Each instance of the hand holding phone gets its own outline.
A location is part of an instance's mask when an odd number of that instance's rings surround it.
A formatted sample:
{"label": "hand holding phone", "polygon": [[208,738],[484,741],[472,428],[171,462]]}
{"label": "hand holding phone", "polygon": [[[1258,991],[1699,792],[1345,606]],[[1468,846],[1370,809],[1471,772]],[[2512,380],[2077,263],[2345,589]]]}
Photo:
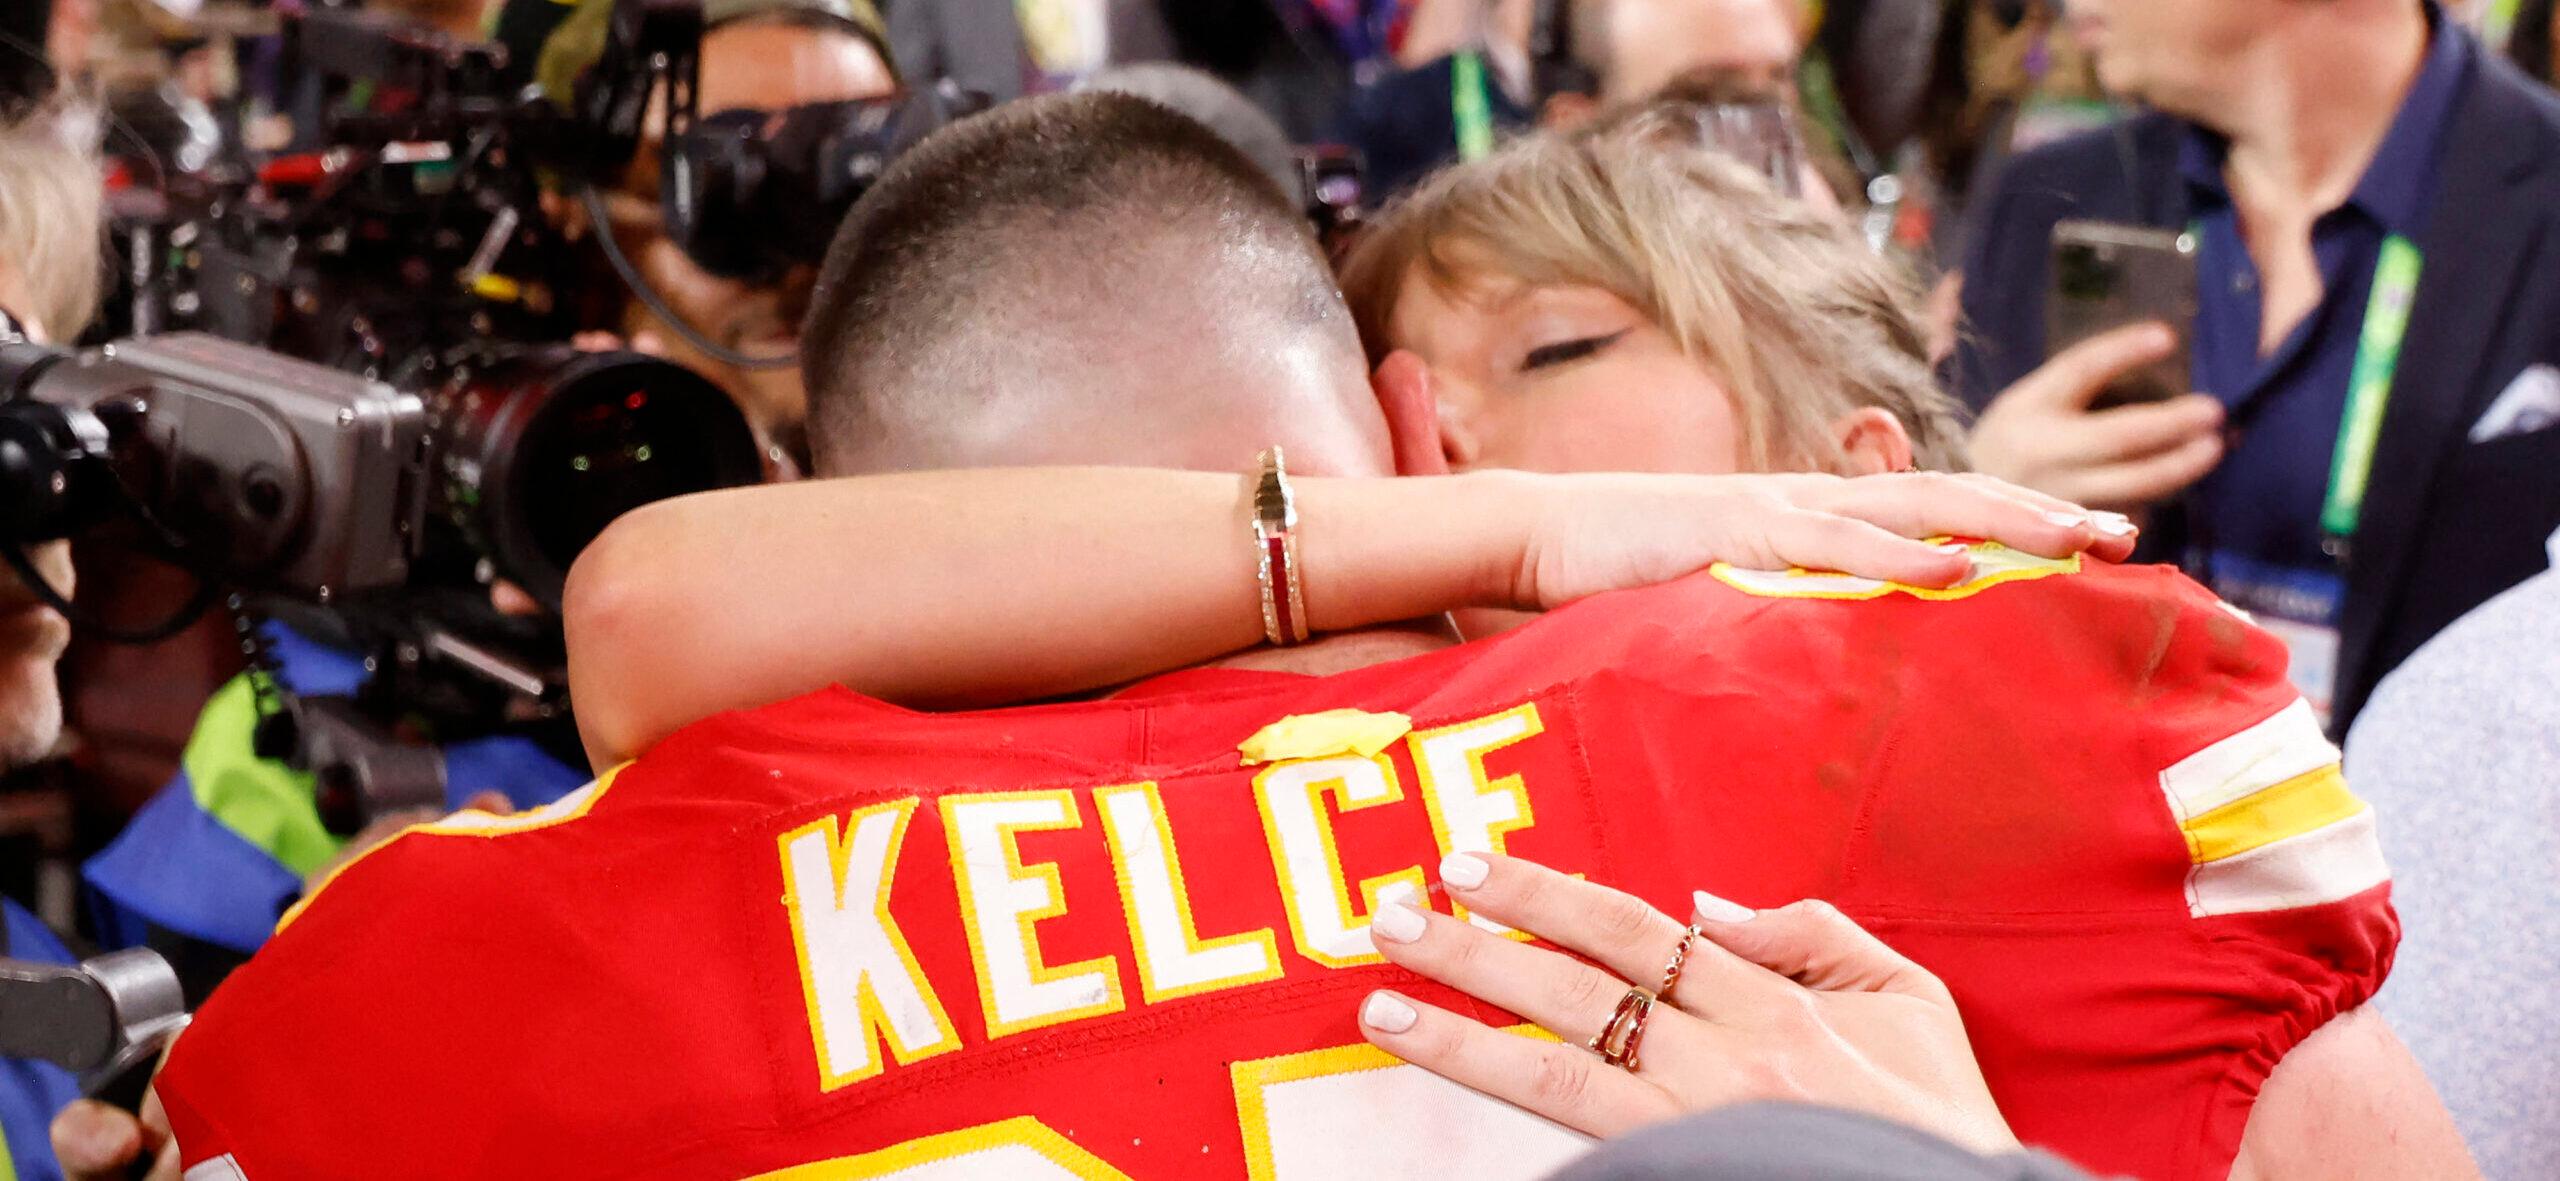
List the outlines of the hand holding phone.
{"label": "hand holding phone", "polygon": [[2224,446],[2222,404],[2207,394],[2182,394],[2165,401],[2120,405],[2099,413],[2093,407],[2123,375],[2153,366],[2176,351],[2177,335],[2164,324],[2139,323],[2097,334],[2066,349],[2000,393],[1984,411],[1970,435],[1972,458],[1980,471],[2084,505],[2132,512],[2163,500],[2198,480],[2220,461]]}

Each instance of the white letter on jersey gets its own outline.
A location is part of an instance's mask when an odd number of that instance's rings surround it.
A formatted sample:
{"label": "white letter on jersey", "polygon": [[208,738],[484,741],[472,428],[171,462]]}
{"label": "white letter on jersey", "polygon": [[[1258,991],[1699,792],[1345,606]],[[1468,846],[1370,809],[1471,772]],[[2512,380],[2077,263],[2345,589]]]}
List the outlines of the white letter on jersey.
{"label": "white letter on jersey", "polygon": [[941,805],[961,905],[968,929],[988,1035],[992,1039],[1049,1025],[1121,1011],[1124,1002],[1115,958],[1106,956],[1050,968],[1041,960],[1034,923],[1067,912],[1060,877],[1055,864],[1022,865],[1015,842],[1016,832],[1079,829],[1084,821],[1073,793],[1064,790],[948,796]]}
{"label": "white letter on jersey", "polygon": [[1152,1002],[1279,978],[1282,972],[1273,931],[1264,928],[1202,942],[1192,916],[1184,877],[1157,783],[1144,783],[1095,789],[1097,808],[1104,819],[1138,963],[1145,1000]]}
{"label": "white letter on jersey", "polygon": [[1360,882],[1366,912],[1355,917],[1324,796],[1333,794],[1343,814],[1401,800],[1404,795],[1391,764],[1382,756],[1367,759],[1343,756],[1278,764],[1260,772],[1255,781],[1256,795],[1296,946],[1303,956],[1321,965],[1338,968],[1383,962],[1371,939],[1365,915],[1390,888],[1409,891],[1408,903],[1422,907],[1425,880],[1419,866]]}
{"label": "white letter on jersey", "polygon": [[[1482,761],[1486,754],[1542,733],[1543,727],[1533,702],[1495,715],[1410,736],[1411,753],[1421,781],[1421,790],[1442,853],[1462,852],[1504,853],[1506,833],[1531,826],[1534,816],[1528,792],[1519,774],[1489,780]],[[1462,906],[1452,911],[1488,931],[1509,934],[1509,928],[1481,916],[1470,916]]]}
{"label": "white letter on jersey", "polygon": [[896,1058],[902,1064],[962,1048],[959,1038],[889,912],[892,872],[917,801],[910,798],[852,811],[840,840],[837,818],[829,816],[779,836],[784,892],[823,1090],[831,1090],[880,1074],[886,1063],[873,1053],[883,1031]]}

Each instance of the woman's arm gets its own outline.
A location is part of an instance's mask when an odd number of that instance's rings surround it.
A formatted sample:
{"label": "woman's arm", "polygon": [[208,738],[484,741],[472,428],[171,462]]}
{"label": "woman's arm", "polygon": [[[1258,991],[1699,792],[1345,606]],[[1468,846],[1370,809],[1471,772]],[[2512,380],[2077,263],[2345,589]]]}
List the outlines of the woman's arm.
{"label": "woman's arm", "polygon": [[[1216,657],[1261,642],[1259,593],[1241,475],[1135,469],[1055,468],[915,473],[735,489],[659,502],[622,517],[578,559],[565,594],[572,694],[591,759],[610,767],[692,720],[840,683],[873,697],[927,708],[993,704],[1091,690]],[[1479,473],[1447,477],[1297,480],[1300,558],[1311,627],[1331,632],[1473,606],[1548,608],[1599,591],[1668,581],[1718,560],[1764,568],[1805,565],[1934,586],[1962,577],[1967,559],[1905,538],[1945,534],[1991,537],[2034,552],[2057,555],[2086,548],[2121,557],[2131,532],[1988,479],[1919,474],[1847,480],[1821,476],[1561,476]]]}

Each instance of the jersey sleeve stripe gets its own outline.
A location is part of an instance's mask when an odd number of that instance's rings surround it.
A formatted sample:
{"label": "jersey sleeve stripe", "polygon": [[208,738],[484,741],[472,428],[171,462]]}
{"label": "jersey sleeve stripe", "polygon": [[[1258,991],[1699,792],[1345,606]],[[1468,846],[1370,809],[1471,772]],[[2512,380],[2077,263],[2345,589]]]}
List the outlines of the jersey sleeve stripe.
{"label": "jersey sleeve stripe", "polygon": [[2299,908],[2340,901],[2388,881],[2389,873],[2375,834],[2373,812],[2363,809],[2341,821],[2257,847],[2245,853],[2200,865],[2190,874],[2188,892],[2192,915],[2199,917]]}
{"label": "jersey sleeve stripe", "polygon": [[2340,761],[2340,752],[2326,738],[2309,702],[2300,699],[2265,720],[2181,760],[2162,773],[2160,782],[2179,821],[2186,822]]}
{"label": "jersey sleeve stripe", "polygon": [[2221,861],[2340,821],[2363,811],[2366,805],[2349,791],[2338,768],[2332,765],[2301,775],[2188,820],[2182,825],[2197,863]]}
{"label": "jersey sleeve stripe", "polygon": [[2178,761],[2159,776],[2163,794],[2191,854],[2187,895],[2193,917],[2298,908],[2338,902],[2389,880],[2388,870],[2375,836],[2373,811],[2350,790],[2340,770],[2340,752],[2327,739],[2309,703],[2298,699],[2270,717]]}

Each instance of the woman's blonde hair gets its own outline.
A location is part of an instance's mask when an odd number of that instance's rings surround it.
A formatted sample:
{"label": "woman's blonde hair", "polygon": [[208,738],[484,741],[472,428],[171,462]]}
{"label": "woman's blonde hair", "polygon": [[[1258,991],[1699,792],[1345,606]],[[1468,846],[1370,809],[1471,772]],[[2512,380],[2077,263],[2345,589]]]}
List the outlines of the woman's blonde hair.
{"label": "woman's blonde hair", "polygon": [[1637,307],[1722,382],[1734,399],[1747,463],[1757,471],[1792,465],[1839,471],[1845,458],[1832,427],[1837,418],[1864,407],[1885,408],[1905,426],[1919,467],[1958,471],[1966,465],[1956,403],[1937,384],[1929,363],[1916,286],[1898,266],[1870,251],[1848,227],[1780,194],[1742,164],[1698,143],[1695,106],[1675,103],[1648,107],[1580,133],[1526,135],[1483,159],[1446,170],[1384,213],[1354,248],[1343,269],[1343,289],[1375,362],[1388,349],[1386,332],[1407,277],[1418,274],[1452,294],[1487,279],[1601,288]]}
{"label": "woman's blonde hair", "polygon": [[101,290],[104,246],[102,212],[104,178],[94,156],[71,140],[72,130],[87,123],[51,107],[0,123],[0,267],[15,275],[26,305],[7,310],[39,321],[51,340],[67,342],[79,334],[95,315]]}

